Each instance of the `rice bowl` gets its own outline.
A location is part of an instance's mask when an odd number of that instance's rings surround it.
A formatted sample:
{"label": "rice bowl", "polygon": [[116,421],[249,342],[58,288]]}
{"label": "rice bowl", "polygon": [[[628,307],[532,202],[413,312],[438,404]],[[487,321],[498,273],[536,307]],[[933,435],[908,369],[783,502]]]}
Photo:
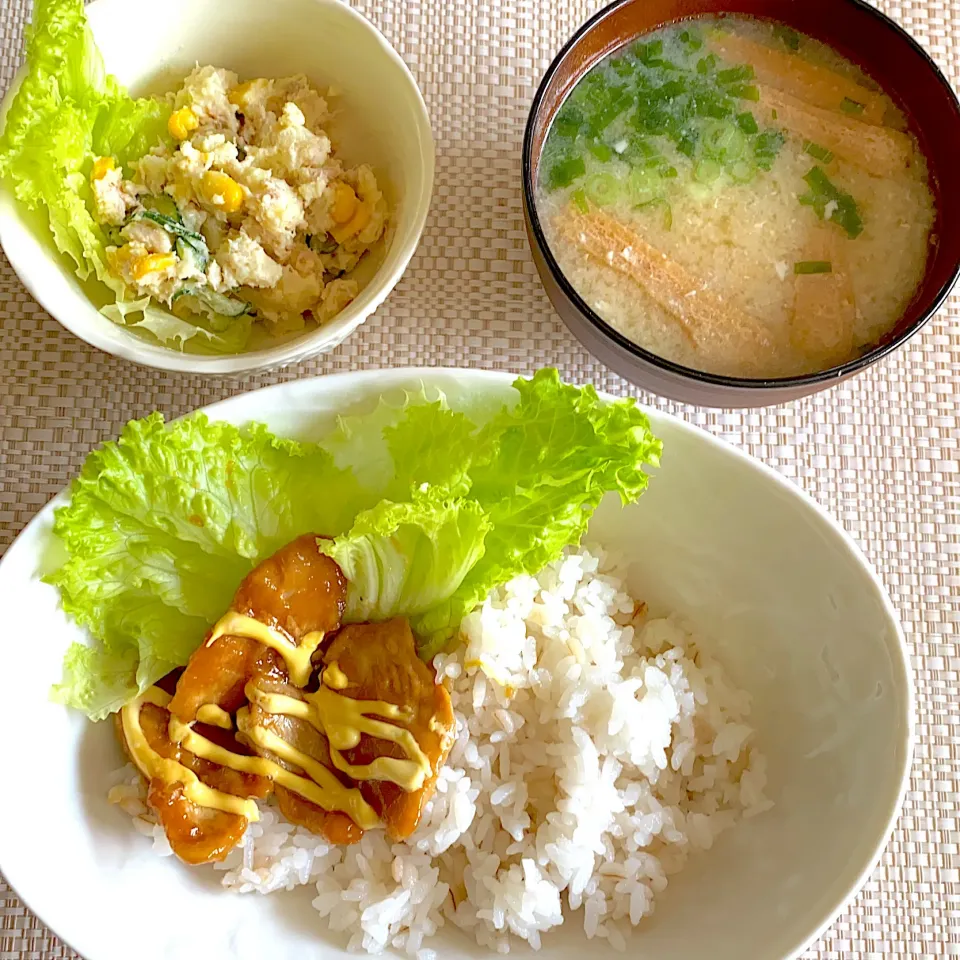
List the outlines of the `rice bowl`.
{"label": "rice bowl", "polygon": [[[589,541],[623,556],[630,568],[627,592],[611,595],[598,606],[629,620],[634,602],[650,604],[648,632],[673,611],[695,627],[701,671],[717,658],[733,687],[747,689],[754,703],[744,725],[756,730],[754,743],[769,761],[767,794],[775,806],[722,833],[709,851],[695,856],[670,884],[636,939],[653,958],[687,955],[710,945],[715,956],[792,957],[826,924],[873,863],[897,806],[909,753],[910,693],[898,629],[876,580],[837,529],[786,486],[742,457],[665,417],[653,419],[670,452],[662,470],[670,482],[652,486],[641,506],[622,513],[611,504],[599,511]],[[45,679],[55,675],[62,645],[51,655],[34,649],[19,696],[32,705],[42,757],[25,756],[23,775],[31,778],[41,767],[64,778],[56,796],[87,798],[52,818],[46,790],[27,809],[12,796],[3,798],[3,823],[40,823],[63,851],[63,868],[54,874],[36,869],[23,829],[0,831],[0,864],[26,900],[77,948],[97,960],[120,957],[150,912],[138,890],[162,887],[167,905],[185,916],[192,945],[214,957],[251,956],[268,947],[277,956],[338,956],[341,951],[322,930],[308,900],[342,896],[337,885],[314,893],[308,867],[306,896],[224,897],[215,878],[201,879],[151,850],[151,843],[131,831],[128,816],[105,800],[111,773],[123,764],[107,730],[69,721],[58,706],[44,705]],[[320,435],[334,413],[427,378],[469,409],[509,395],[506,379],[494,375],[397,372],[300,383],[227,403],[231,419],[265,418],[273,430],[303,437]],[[34,576],[33,549],[49,535],[49,513],[9,553],[0,572],[0,591],[13,619],[53,636],[74,636],[56,609],[50,589]],[[145,957],[182,956],[183,932],[160,930],[142,945]],[[552,954],[572,957],[584,948],[568,922],[543,940]],[[524,581],[509,588],[513,625],[545,620],[543,611],[522,615],[533,585]],[[459,704],[481,675],[495,704],[495,685],[464,659],[451,691]],[[448,922],[435,948],[445,956],[467,956],[469,941]],[[93,929],[87,920],[92,896],[118,904],[116,922]],[[708,703],[725,707],[736,726],[746,717],[737,694],[712,691]],[[453,753],[448,766],[479,787],[485,774]],[[572,560],[586,568],[585,594],[611,585],[589,570],[590,560]],[[670,644],[693,653],[686,627],[670,626]],[[531,692],[517,687],[515,713],[526,716]],[[492,789],[475,807],[478,825],[490,814]],[[759,786],[754,798],[736,797],[735,811],[764,803]],[[539,578],[547,593],[559,593],[556,571]],[[789,557],[772,547],[769,534],[796,546]],[[522,743],[510,750],[514,773],[526,760]],[[663,635],[643,649],[648,656],[666,649]],[[245,852],[226,869],[239,882]],[[711,476],[711,496],[703,497],[702,476]],[[368,934],[351,927],[340,942]],[[494,611],[508,600],[504,593],[488,604]],[[510,671],[524,676],[522,658]],[[300,870],[309,855],[294,854]],[[122,875],[105,864],[124,863]],[[576,724],[596,734],[590,720]]]}

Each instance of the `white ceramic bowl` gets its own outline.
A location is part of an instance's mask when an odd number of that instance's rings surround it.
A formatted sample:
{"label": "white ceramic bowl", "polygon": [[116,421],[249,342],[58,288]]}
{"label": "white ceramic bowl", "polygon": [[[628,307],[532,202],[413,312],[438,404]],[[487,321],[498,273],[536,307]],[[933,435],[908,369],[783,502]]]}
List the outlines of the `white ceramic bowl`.
{"label": "white ceramic bowl", "polygon": [[334,349],[380,305],[399,280],[417,246],[429,207],[434,173],[434,149],[427,110],[414,80],[401,58],[370,23],[340,0],[170,0],[160,5],[151,0],[97,0],[87,8],[92,29],[108,69],[136,95],[171,91],[197,63],[226,67],[244,76],[282,77],[301,72],[323,88],[332,85],[342,92],[334,104],[347,119],[332,126],[347,163],[371,162],[391,206],[392,222],[380,262],[361,263],[356,274],[363,287],[357,299],[326,325],[282,342],[274,341],[242,354],[215,357],[186,354],[152,343],[104,318],[88,297],[99,285],[86,289],[73,272],[71,262],[54,249],[46,218],[24,211],[0,180],[0,243],[20,279],[41,305],[72,333],[104,351],[150,367],[201,374],[234,374],[283,366]]}
{"label": "white ceramic bowl", "polygon": [[[678,610],[700,625],[735,682],[752,693],[758,742],[768,759],[773,810],[733,828],[671,880],[653,916],[631,942],[628,954],[651,960],[784,960],[795,957],[833,920],[875,866],[901,802],[911,755],[912,697],[907,655],[894,611],[873,571],[847,535],[810,499],[765,466],[676,419],[651,412],[653,427],[664,443],[663,464],[639,504],[622,510],[616,501],[601,505],[590,534],[622,551],[633,561],[632,588],[654,608]],[[0,869],[30,907],[88,960],[191,960],[329,960],[348,956],[311,914],[309,889],[263,897],[230,895],[218,888],[215,873],[159,858],[105,797],[106,777],[122,760],[110,723],[94,725],[47,700],[50,682],[58,678],[63,650],[79,633],[58,611],[55,591],[38,579],[51,542],[52,507],[47,506],[0,562],[0,610],[4,610],[2,660],[8,683],[0,700],[0,729],[9,731],[8,762],[15,758],[16,779],[0,791]],[[242,395],[208,408],[211,417],[236,422],[263,420],[279,433],[310,440],[329,428],[338,412],[375,404],[383,392],[425,383],[444,389],[454,406],[502,401],[512,395],[509,376],[471,371],[396,370],[309,379]],[[545,937],[545,956],[567,960],[618,956],[603,941],[587,944],[573,922]],[[483,956],[460,932],[445,930],[438,951],[446,960]]]}

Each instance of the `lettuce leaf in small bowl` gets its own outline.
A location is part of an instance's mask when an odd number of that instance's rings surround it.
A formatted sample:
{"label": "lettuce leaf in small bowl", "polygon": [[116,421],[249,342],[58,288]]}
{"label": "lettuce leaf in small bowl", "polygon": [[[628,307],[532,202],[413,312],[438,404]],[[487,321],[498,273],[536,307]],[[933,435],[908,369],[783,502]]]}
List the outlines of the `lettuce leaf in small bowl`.
{"label": "lettuce leaf in small bowl", "polygon": [[236,353],[245,348],[250,334],[250,322],[237,321],[228,332],[211,330],[198,318],[182,319],[146,299],[131,299],[123,284],[108,271],[106,257],[107,236],[92,214],[89,177],[95,157],[110,156],[121,165],[137,160],[157,144],[170,140],[167,127],[172,105],[163,98],[132,98],[113,76],[108,75],[88,24],[82,0],[36,0],[27,36],[25,66],[19,87],[9,103],[0,137],[0,177],[11,185],[15,197],[30,210],[45,211],[55,247],[69,258],[80,281],[95,279],[106,286],[105,297],[114,299],[100,311],[113,322],[136,329],[170,347],[181,348],[189,340],[205,353]]}

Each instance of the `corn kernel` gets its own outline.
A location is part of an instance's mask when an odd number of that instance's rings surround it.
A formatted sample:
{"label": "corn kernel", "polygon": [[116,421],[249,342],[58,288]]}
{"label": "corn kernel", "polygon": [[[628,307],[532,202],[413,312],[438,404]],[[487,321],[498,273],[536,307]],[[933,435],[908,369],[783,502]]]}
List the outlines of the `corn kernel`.
{"label": "corn kernel", "polygon": [[228,175],[218,171],[208,171],[203,175],[202,190],[205,199],[210,205],[219,209],[228,214],[235,213],[242,207],[244,199],[243,188]]}
{"label": "corn kernel", "polygon": [[246,101],[254,86],[258,81],[252,80],[241,84],[231,89],[228,94],[228,101],[235,106],[242,109],[246,106]]}
{"label": "corn kernel", "polygon": [[337,243],[341,243],[359,233],[369,222],[371,218],[371,210],[368,204],[361,203],[352,218],[345,224],[334,228],[329,232]]}
{"label": "corn kernel", "polygon": [[113,158],[109,156],[103,156],[96,159],[93,164],[91,172],[91,180],[99,180],[104,178],[108,173],[116,168],[116,164]]}
{"label": "corn kernel", "polygon": [[335,223],[344,224],[351,220],[356,212],[359,200],[349,185],[338,181],[333,185],[334,197],[330,210],[331,216]]}
{"label": "corn kernel", "polygon": [[131,253],[129,245],[125,245],[118,248],[107,248],[107,261],[110,271],[117,276],[122,276],[124,265],[131,260]]}
{"label": "corn kernel", "polygon": [[172,254],[149,254],[139,258],[134,262],[131,273],[136,280],[140,280],[150,274],[164,271],[175,266],[177,258]]}
{"label": "corn kernel", "polygon": [[188,107],[184,107],[173,112],[169,117],[167,127],[171,136],[178,141],[182,141],[188,138],[191,132],[197,129],[199,125],[199,121],[196,115],[192,109]]}

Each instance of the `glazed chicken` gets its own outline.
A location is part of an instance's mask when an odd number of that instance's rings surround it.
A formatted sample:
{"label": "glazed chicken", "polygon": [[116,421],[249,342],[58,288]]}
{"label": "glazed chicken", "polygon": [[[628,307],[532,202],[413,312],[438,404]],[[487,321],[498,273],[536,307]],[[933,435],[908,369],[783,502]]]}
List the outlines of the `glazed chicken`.
{"label": "glazed chicken", "polygon": [[[295,540],[264,561],[247,575],[237,591],[231,609],[282,631],[297,645],[305,635],[317,631],[330,634],[339,627],[345,602],[346,584],[338,565],[318,550],[316,536],[306,535]],[[184,723],[194,721],[201,705],[214,704],[232,714],[246,703],[245,688],[250,680],[262,675],[277,677],[288,675],[282,656],[250,638],[226,635],[205,644],[195,651],[178,683],[170,708]]]}
{"label": "glazed chicken", "polygon": [[118,729],[123,745],[148,781],[148,801],[177,856],[192,864],[222,859],[240,840],[256,812],[251,802],[274,794],[283,816],[334,843],[354,843],[372,826],[383,826],[394,841],[408,837],[415,829],[452,743],[456,723],[447,691],[417,655],[414,638],[406,619],[340,628],[347,586],[338,565],[319,551],[315,535],[299,537],[255,568],[242,582],[229,611],[194,654],[180,676],[162,684],[172,695],[156,688],[122,711]]}
{"label": "glazed chicken", "polygon": [[[436,683],[434,670],[417,657],[415,640],[406,619],[397,618],[381,623],[359,624],[344,627],[324,651],[323,664],[336,664],[348,682],[339,692],[354,699],[384,701],[412,709],[412,716],[406,724],[430,762],[430,773],[419,790],[405,791],[389,780],[370,780],[359,783],[361,792],[382,819],[392,840],[404,840],[412,834],[420,819],[423,805],[433,792],[438,773],[449,752],[455,728],[455,720],[449,695],[445,687]],[[344,752],[347,759],[353,765],[368,764],[380,756],[402,756],[397,745],[388,741],[364,735],[356,747]]]}

